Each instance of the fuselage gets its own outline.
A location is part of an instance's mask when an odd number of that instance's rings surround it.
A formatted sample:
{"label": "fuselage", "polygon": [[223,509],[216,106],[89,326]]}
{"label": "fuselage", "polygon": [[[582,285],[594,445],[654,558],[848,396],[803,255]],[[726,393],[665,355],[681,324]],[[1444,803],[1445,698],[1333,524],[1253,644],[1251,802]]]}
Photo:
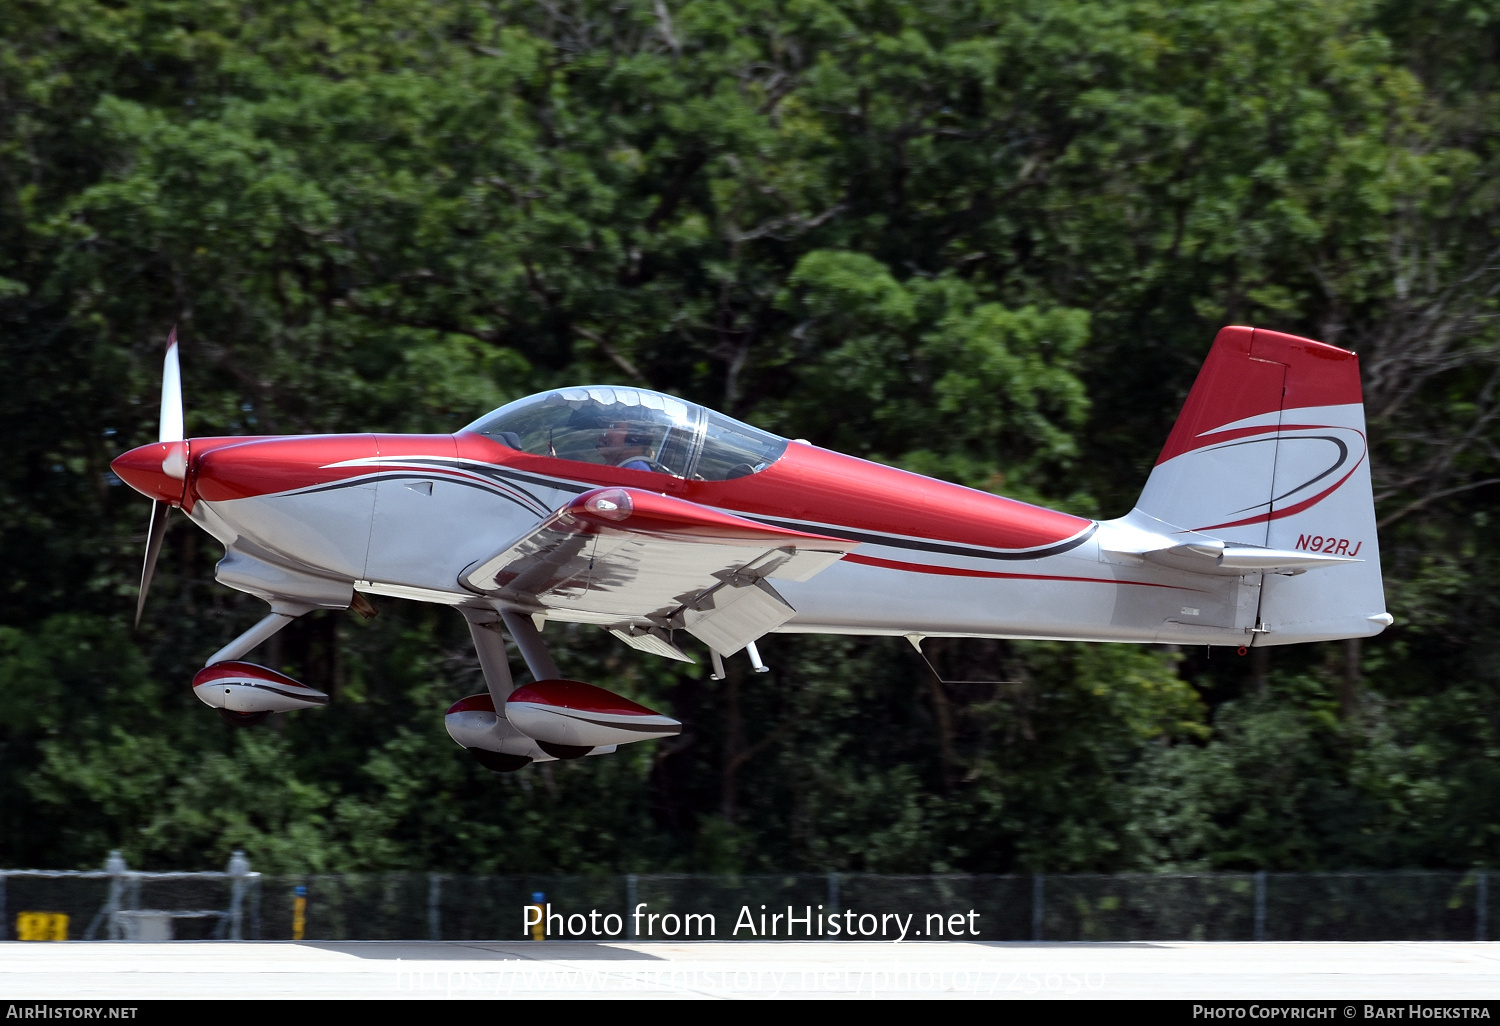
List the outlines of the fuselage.
{"label": "fuselage", "polygon": [[[1259,583],[1178,571],[1119,554],[1110,537],[1132,529],[1121,522],[1096,522],[795,442],[764,468],[727,480],[701,480],[522,451],[468,429],[453,435],[362,434],[189,440],[181,481],[163,473],[167,444],[136,449],[116,461],[117,472],[141,492],[175,503],[226,547],[219,580],[263,597],[292,593],[312,607],[347,605],[349,590],[460,606],[482,599],[459,583],[464,571],[509,545],[570,499],[599,486],[623,486],[656,491],[763,523],[858,542],[858,548],[810,580],[778,586],[797,613],[779,631],[848,634],[1046,638],[1242,645],[1254,624]],[[614,623],[639,611],[585,612],[558,605],[520,609],[565,621]]]}

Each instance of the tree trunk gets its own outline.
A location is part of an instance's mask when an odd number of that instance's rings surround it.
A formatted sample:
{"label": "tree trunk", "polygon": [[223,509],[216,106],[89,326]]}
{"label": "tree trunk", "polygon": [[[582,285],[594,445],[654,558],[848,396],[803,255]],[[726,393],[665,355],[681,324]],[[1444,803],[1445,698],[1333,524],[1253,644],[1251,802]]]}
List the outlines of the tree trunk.
{"label": "tree trunk", "polygon": [[1251,665],[1251,681],[1253,694],[1259,698],[1264,698],[1267,693],[1270,657],[1268,648],[1252,647],[1250,651]]}
{"label": "tree trunk", "polygon": [[733,823],[737,815],[737,777],[739,769],[744,762],[746,745],[740,698],[740,688],[744,673],[742,662],[726,660],[724,685],[725,707],[725,722],[721,785],[720,812],[726,823]]}
{"label": "tree trunk", "polygon": [[934,673],[928,672],[929,691],[934,707],[938,730],[939,748],[944,789],[951,791],[956,760],[953,739],[952,713],[944,685]]}
{"label": "tree trunk", "polygon": [[1360,638],[1351,638],[1343,642],[1342,674],[1339,679],[1337,691],[1341,717],[1347,721],[1353,719],[1359,711],[1361,675],[1360,668],[1362,647]]}

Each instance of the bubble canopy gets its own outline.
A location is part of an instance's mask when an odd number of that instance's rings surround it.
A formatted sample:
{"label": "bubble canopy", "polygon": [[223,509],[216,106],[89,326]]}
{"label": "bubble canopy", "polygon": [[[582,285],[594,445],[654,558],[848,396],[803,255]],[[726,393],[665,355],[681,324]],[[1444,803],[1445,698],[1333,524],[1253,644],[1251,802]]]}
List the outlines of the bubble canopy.
{"label": "bubble canopy", "polygon": [[787,440],[675,397],[641,389],[612,386],[581,386],[542,393],[512,402],[471,424],[467,429],[523,452],[595,464],[661,473],[689,480],[724,481],[759,472],[781,457],[787,446]]}

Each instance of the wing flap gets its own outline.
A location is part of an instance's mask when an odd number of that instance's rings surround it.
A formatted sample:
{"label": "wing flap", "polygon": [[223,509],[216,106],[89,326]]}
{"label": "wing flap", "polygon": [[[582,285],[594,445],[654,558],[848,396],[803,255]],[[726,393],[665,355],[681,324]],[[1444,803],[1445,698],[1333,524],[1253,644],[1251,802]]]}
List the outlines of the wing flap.
{"label": "wing flap", "polygon": [[627,622],[607,627],[610,633],[631,647],[644,652],[688,663],[697,663],[696,659],[686,653],[671,640],[666,631],[659,627],[644,627]]}
{"label": "wing flap", "polygon": [[685,606],[680,616],[684,628],[715,651],[726,654],[738,651],[751,642],[785,623],[795,615],[795,609],[770,586],[764,578],[742,579],[731,579],[706,592],[692,604]]}
{"label": "wing flap", "polygon": [[726,655],[790,619],[796,611],[767,583],[768,579],[806,581],[856,547],[858,543],[762,524],[681,499],[639,489],[603,488],[578,496],[500,552],[460,575],[463,584],[472,590],[521,605],[615,619],[610,629],[633,647],[678,659],[682,655],[668,639],[625,627],[684,628]]}

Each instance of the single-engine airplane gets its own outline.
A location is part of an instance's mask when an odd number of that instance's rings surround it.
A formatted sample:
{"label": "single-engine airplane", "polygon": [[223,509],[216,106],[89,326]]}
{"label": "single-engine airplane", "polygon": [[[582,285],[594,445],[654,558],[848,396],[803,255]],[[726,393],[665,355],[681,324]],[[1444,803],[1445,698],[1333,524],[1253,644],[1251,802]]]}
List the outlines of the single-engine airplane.
{"label": "single-engine airplane", "polygon": [[[192,682],[197,695],[232,724],[253,726],[272,712],[327,704],[327,694],[242,658],[295,618],[317,609],[367,608],[366,594],[451,605],[468,621],[488,690],[453,704],[445,719],[451,736],[491,770],[612,752],[618,744],[678,734],[681,723],[591,684],[562,679],[543,639],[548,620],[595,624],[644,654],[692,662],[684,634],[706,646],[714,677],[723,677],[723,658],[741,652],[763,670],[755,641],[771,631],[904,636],[919,650],[928,636],[1261,646],[1372,636],[1393,622],[1385,611],[1357,357],[1351,351],[1263,329],[1230,326],[1220,331],[1134,510],[1117,520],[1094,521],[787,440],[668,394],[611,385],[560,388],[510,403],[451,435],[353,434],[185,439],[176,330],[165,354],[159,441],[120,455],[111,465],[120,478],[154,501],[137,612],[138,623],[172,506],[224,544],[217,581],[267,601],[270,614],[211,656]],[[515,687],[502,631],[513,638],[534,681]]]}

